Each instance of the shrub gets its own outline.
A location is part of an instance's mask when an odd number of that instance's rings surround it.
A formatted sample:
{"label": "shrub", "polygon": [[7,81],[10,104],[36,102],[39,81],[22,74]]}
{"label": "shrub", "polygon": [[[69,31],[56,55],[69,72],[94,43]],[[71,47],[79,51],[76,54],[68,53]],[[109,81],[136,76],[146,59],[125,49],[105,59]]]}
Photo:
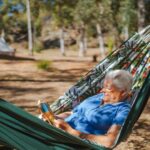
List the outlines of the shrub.
{"label": "shrub", "polygon": [[40,53],[44,47],[42,42],[37,40],[34,44],[33,48],[33,52],[34,51],[38,53]]}
{"label": "shrub", "polygon": [[47,71],[51,68],[52,62],[47,60],[41,60],[37,62],[37,66],[39,70],[40,69]]}

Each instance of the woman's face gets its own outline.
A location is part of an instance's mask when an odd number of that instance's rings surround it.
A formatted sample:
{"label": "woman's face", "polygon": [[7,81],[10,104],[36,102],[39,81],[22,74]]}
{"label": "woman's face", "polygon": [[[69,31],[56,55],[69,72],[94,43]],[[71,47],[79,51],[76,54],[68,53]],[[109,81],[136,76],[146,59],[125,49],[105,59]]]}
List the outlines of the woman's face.
{"label": "woman's face", "polygon": [[104,94],[104,99],[103,97],[104,103],[114,103],[118,102],[124,98],[124,92],[119,90],[113,85],[111,80],[105,80],[104,83],[102,91]]}

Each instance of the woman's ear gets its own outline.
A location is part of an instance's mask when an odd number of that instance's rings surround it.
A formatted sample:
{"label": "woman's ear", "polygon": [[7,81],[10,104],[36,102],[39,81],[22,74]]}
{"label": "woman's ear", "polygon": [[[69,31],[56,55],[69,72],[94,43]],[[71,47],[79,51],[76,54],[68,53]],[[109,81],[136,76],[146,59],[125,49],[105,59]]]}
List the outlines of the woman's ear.
{"label": "woman's ear", "polygon": [[123,97],[124,97],[128,96],[127,92],[123,91],[121,93],[122,98]]}

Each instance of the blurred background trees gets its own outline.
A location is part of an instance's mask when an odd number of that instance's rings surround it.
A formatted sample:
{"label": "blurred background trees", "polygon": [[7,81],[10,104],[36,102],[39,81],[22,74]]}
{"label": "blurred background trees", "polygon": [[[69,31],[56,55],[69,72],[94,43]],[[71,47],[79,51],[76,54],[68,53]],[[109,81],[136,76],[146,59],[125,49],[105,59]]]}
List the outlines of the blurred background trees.
{"label": "blurred background trees", "polygon": [[31,55],[35,51],[39,52],[44,49],[51,48],[59,48],[62,55],[67,54],[66,50],[67,48],[77,44],[76,48],[79,52],[79,56],[85,56],[88,47],[99,47],[100,51],[99,53],[102,57],[109,51],[113,49],[130,36],[136,31],[140,30],[146,26],[150,24],[150,17],[149,13],[150,7],[150,0],[85,0],[20,0],[0,0],[0,34],[8,41],[12,43],[16,43],[29,42],[28,47]]}

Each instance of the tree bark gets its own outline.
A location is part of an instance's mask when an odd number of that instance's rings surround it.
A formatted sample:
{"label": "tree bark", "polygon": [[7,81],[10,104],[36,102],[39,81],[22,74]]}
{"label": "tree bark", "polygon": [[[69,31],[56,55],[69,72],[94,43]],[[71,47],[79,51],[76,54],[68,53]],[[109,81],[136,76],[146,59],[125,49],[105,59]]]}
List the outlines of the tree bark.
{"label": "tree bark", "polygon": [[64,44],[65,46],[64,42],[65,44],[64,39],[64,29],[65,28],[61,27],[60,32],[60,50],[62,55],[65,56],[65,47]]}
{"label": "tree bark", "polygon": [[144,0],[138,0],[138,31],[142,30],[144,28],[145,22],[145,11],[146,13],[145,8]]}
{"label": "tree bark", "polygon": [[1,36],[4,40],[5,38],[5,30],[3,28],[1,32]]}
{"label": "tree bark", "polygon": [[26,4],[27,14],[28,28],[28,44],[29,54],[32,55],[33,55],[33,44],[32,41],[33,43],[32,38],[32,33],[31,20],[30,6],[30,0],[26,0]]}
{"label": "tree bark", "polygon": [[85,28],[83,27],[81,27],[79,31],[79,57],[84,57],[86,53],[86,49],[85,40]]}
{"label": "tree bark", "polygon": [[33,25],[33,38],[32,42],[33,40],[32,44],[33,42],[33,47],[36,47],[36,28],[34,24]]}
{"label": "tree bark", "polygon": [[126,41],[129,37],[129,32],[127,24],[124,28],[124,33],[125,31],[124,36],[125,34],[125,39]]}
{"label": "tree bark", "polygon": [[104,59],[105,55],[105,50],[104,45],[104,41],[102,33],[100,24],[96,24],[96,27],[98,35],[98,39],[99,45],[100,54]]}

